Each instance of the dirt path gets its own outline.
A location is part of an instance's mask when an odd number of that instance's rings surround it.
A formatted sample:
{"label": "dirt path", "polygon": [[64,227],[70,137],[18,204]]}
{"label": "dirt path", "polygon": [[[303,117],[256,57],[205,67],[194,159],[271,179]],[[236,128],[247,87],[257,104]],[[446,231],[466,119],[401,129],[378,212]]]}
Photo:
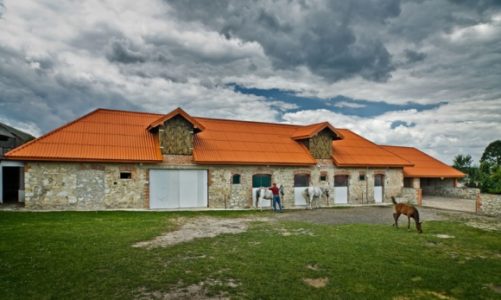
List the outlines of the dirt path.
{"label": "dirt path", "polygon": [[[291,211],[281,215],[277,216],[278,219],[290,221],[303,221],[321,224],[393,224],[393,206],[369,206],[367,207],[333,208],[310,210]],[[434,209],[420,208],[419,210],[421,220],[446,220],[448,217]],[[404,215],[401,219],[406,221],[406,217]]]}

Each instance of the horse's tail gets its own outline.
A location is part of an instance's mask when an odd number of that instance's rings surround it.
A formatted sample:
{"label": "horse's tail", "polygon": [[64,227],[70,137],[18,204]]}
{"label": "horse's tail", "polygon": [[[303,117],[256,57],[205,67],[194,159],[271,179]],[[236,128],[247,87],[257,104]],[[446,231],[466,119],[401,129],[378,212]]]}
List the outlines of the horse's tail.
{"label": "horse's tail", "polygon": [[392,203],[396,205],[397,203],[394,196],[391,196]]}

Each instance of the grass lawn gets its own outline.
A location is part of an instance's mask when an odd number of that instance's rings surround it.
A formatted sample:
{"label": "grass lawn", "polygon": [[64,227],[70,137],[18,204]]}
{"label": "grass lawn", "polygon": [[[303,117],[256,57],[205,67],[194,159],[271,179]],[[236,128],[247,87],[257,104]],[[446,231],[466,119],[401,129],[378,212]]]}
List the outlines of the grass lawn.
{"label": "grass lawn", "polygon": [[[178,217],[212,216],[216,217],[269,216],[269,212],[204,212],[180,213],[158,212],[56,212],[52,213],[0,212],[0,299],[49,298],[77,299],[84,298],[100,299],[161,298],[169,292],[187,290],[201,287],[204,297],[223,296],[233,298],[292,299],[500,299],[501,273],[501,233],[484,231],[455,222],[427,222],[424,235],[404,229],[397,230],[388,225],[319,225],[296,222],[254,222],[247,232],[201,239],[164,248],[145,249],[131,247],[134,243],[150,239],[176,227],[174,219]],[[309,279],[326,285],[316,288],[307,284]],[[436,234],[446,234],[455,238],[441,239]]]}

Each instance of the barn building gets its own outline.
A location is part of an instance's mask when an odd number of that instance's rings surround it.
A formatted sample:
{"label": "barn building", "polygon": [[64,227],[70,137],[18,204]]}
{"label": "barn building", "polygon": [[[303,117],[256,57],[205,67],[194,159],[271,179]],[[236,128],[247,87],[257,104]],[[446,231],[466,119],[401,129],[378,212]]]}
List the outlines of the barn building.
{"label": "barn building", "polygon": [[7,203],[9,204],[22,202],[24,198],[24,177],[23,163],[21,162],[11,161],[5,160],[4,154],[11,150],[35,138],[34,137],[24,132],[2,123],[0,123],[0,204]]}
{"label": "barn building", "polygon": [[[321,199],[321,206],[380,203],[390,202],[390,196],[409,197],[415,201],[420,195],[420,183],[452,184],[464,174],[428,156],[415,148],[380,146],[347,129],[336,128],[326,122],[307,125],[294,125],[194,117],[179,108],[165,115],[103,109],[98,109],[7,153],[5,158],[24,165],[25,207],[35,209],[129,209],[253,208],[256,189],[275,182],[286,187],[283,202],[286,208],[306,206],[303,190],[310,184],[323,186],[331,190],[328,199]],[[423,163],[421,155],[432,160]]]}

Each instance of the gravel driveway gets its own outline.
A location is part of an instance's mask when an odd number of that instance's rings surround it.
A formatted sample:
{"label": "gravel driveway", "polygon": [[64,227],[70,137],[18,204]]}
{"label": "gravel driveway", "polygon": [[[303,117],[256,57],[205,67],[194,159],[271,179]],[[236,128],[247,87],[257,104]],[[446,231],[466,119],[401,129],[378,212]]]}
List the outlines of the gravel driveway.
{"label": "gravel driveway", "polygon": [[[275,217],[281,220],[302,221],[323,224],[393,224],[393,206],[365,206],[363,207],[335,208],[328,208],[309,210],[288,210],[282,214],[276,214]],[[446,220],[460,217],[471,218],[477,217],[473,214],[458,212],[443,211],[432,208],[427,208],[421,207],[419,210],[421,221],[440,220]],[[407,220],[406,216],[401,216],[399,220],[399,224],[407,224]]]}

